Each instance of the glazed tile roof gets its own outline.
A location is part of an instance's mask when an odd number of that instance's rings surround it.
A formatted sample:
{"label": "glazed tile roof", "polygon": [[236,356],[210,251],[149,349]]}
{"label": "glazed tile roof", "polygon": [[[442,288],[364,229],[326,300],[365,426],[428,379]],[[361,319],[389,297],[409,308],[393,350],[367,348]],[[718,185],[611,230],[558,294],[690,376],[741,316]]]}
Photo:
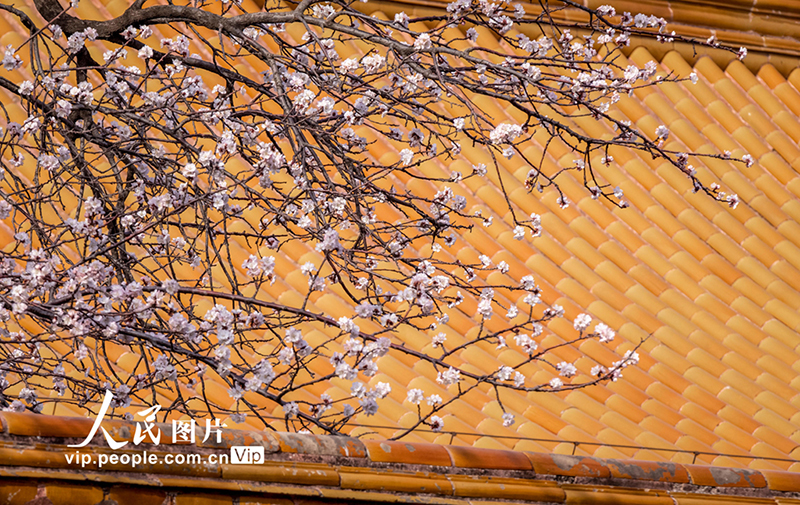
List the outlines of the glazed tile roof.
{"label": "glazed tile roof", "polygon": [[[522,185],[527,172],[512,161],[500,160],[510,199],[517,210],[541,213],[544,235],[527,243],[515,241],[496,181],[465,180],[460,189],[474,208],[494,217],[493,226],[463,234],[449,252],[458,259],[474,261],[481,253],[510,265],[510,278],[535,275],[547,303],[563,305],[570,320],[584,310],[615,329],[619,336],[609,347],[587,340],[577,349],[564,349],[555,354],[576,364],[586,374],[596,360],[606,364],[644,339],[639,368],[626,370],[623,380],[577,391],[560,393],[503,394],[505,407],[517,416],[517,424],[504,429],[498,403],[480,390],[449,407],[444,433],[416,432],[407,441],[592,456],[800,472],[800,412],[800,147],[800,69],[785,75],[767,63],[755,73],[736,60],[722,69],[710,58],[701,58],[692,66],[680,52],[669,52],[660,60],[662,72],[686,76],[694,69],[700,77],[698,84],[670,84],[640,90],[618,102],[614,114],[648,132],[665,123],[672,133],[667,148],[709,153],[751,154],[757,161],[751,168],[719,160],[692,161],[704,181],[719,181],[723,191],[738,194],[742,202],[735,210],[693,192],[690,182],[670,166],[619,148],[612,153],[617,163],[596,168],[606,181],[623,189],[632,206],[624,211],[591,199],[580,183],[564,173],[559,183],[574,205],[559,210],[554,192],[530,195]],[[389,437],[416,416],[405,399],[407,388],[420,388],[429,393],[440,391],[432,367],[386,355],[373,382],[389,382],[394,389],[375,416],[357,418],[366,427],[352,427],[351,435]],[[267,290],[274,299],[290,302],[307,283],[297,270],[315,252],[299,244],[283,250],[276,269],[283,277]],[[515,359],[515,351],[473,345],[459,356],[477,371],[488,373]],[[443,330],[453,342],[472,333],[477,322],[467,300]],[[78,14],[98,20],[120,14],[128,2],[117,0],[104,4],[82,0]],[[422,169],[436,175],[452,170],[468,173],[468,167],[486,156],[478,150],[464,145],[464,158],[447,167],[429,164]],[[0,43],[19,45],[26,33],[11,15],[0,13]],[[315,299],[309,309],[333,314],[345,304],[331,292]],[[567,321],[549,323],[545,344],[569,339],[573,330]],[[120,373],[132,373],[137,356],[121,349],[112,356]],[[550,165],[571,164],[573,157],[564,146],[554,145],[548,152]],[[377,139],[370,149],[376,159],[398,159],[393,146]],[[208,397],[221,404],[231,404],[225,385],[207,385]],[[480,105],[497,118],[514,121],[516,113],[487,101]],[[320,384],[308,397],[344,395],[335,384]],[[1,97],[13,120],[22,121],[24,113],[4,91]],[[591,121],[575,120],[577,127],[596,137],[609,134]],[[639,66],[655,58],[644,48],[636,48],[627,57]],[[411,346],[422,348],[429,344],[424,334],[403,335]],[[531,364],[525,374],[546,381],[552,374]],[[422,192],[435,191],[431,183],[412,182],[407,189]],[[79,415],[62,404],[49,414]],[[1,74],[13,80],[25,75],[23,71]],[[21,8],[38,19],[29,1]],[[494,272],[493,282],[511,282]],[[11,241],[7,227],[0,242]],[[534,141],[528,150],[542,152]]]}

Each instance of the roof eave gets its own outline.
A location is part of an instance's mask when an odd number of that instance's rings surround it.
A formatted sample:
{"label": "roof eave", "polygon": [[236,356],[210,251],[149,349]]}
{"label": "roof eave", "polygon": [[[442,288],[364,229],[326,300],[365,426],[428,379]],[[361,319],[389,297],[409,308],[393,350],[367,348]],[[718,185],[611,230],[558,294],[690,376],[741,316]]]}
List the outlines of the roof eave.
{"label": "roof eave", "polygon": [[[668,30],[704,41],[714,34],[722,45],[748,48],[748,55],[743,62],[755,74],[764,63],[772,63],[782,74],[787,75],[800,65],[800,1],[776,1],[768,2],[709,0],[700,1],[686,0],[646,0],[640,1],[584,0],[585,5],[595,8],[605,4],[612,4],[618,12],[629,11],[662,17],[668,21]],[[660,60],[665,54],[673,50],[677,51],[692,65],[699,57],[710,56],[721,69],[737,57],[729,51],[715,50],[682,42],[662,43],[649,39],[632,37],[629,48],[644,47]],[[371,0],[365,4],[360,4],[358,8],[366,13],[381,12],[389,16],[404,11],[410,15],[418,16],[441,15],[449,2],[440,0]],[[563,19],[575,17],[575,11],[563,10],[553,12],[553,17]],[[535,14],[539,4],[526,2],[525,6],[530,14]]]}
{"label": "roof eave", "polygon": [[[114,452],[98,433],[80,452],[91,455],[92,462],[82,467],[66,456],[77,454],[73,446],[84,438],[93,424],[90,419],[3,412],[0,416],[0,484],[8,484],[9,479],[21,479],[20,486],[39,486],[39,481],[68,481],[106,488],[111,485],[164,488],[172,488],[177,493],[201,491],[220,494],[264,494],[296,497],[310,495],[326,499],[347,499],[350,503],[396,501],[428,503],[457,503],[476,498],[544,503],[583,502],[601,494],[606,503],[644,503],[658,497],[705,496],[718,500],[721,496],[738,497],[741,503],[794,498],[800,494],[800,478],[789,472],[712,467],[668,462],[630,461],[563,455],[385,441],[363,441],[354,438],[283,433],[225,430],[219,443],[213,440],[192,445],[171,445],[171,424],[158,425],[162,435],[161,444],[131,444]],[[202,464],[188,465],[164,464],[163,457],[168,453],[229,454],[232,446],[264,447],[265,461],[260,464]],[[151,464],[127,465],[120,462],[100,468],[97,457],[146,452],[161,460]],[[107,421],[103,425],[117,442],[132,440],[135,422]]]}

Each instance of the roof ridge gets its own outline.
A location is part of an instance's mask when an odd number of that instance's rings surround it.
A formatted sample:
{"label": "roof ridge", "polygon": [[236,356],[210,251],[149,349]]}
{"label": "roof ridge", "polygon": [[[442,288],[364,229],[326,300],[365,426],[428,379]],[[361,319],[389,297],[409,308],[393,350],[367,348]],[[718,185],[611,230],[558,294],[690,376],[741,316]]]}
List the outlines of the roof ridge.
{"label": "roof ridge", "polygon": [[[655,15],[663,18],[680,34],[703,40],[714,34],[721,45],[747,48],[749,56],[742,61],[754,74],[766,63],[772,63],[786,78],[795,68],[800,67],[800,1],[796,0],[757,2],[750,0],[626,0],[620,1],[596,0],[591,2],[580,2],[590,8],[595,8],[605,3],[613,4],[618,12],[628,11]],[[728,51],[721,50],[698,53],[696,46],[687,42],[660,43],[653,39],[632,36],[630,46],[621,49],[626,55],[638,47],[646,47],[659,61],[670,51],[677,50],[692,66],[700,57],[709,56],[723,69],[732,61],[737,61],[737,55]],[[379,11],[390,17],[402,11],[408,11],[409,15],[422,16],[441,14],[448,4],[448,0],[373,0],[359,6],[359,10],[369,14]],[[575,21],[575,11],[567,9],[549,13],[554,19]],[[536,2],[525,3],[528,13],[537,13],[539,8]]]}

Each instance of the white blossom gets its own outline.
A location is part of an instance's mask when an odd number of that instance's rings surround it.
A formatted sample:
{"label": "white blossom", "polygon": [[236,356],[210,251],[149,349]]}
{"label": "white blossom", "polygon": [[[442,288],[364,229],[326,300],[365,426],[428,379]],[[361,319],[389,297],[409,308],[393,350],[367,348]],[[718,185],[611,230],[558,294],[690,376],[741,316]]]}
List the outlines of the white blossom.
{"label": "white blossom", "polygon": [[296,328],[290,328],[286,330],[286,334],[284,338],[284,342],[291,345],[300,342],[302,339],[302,335],[301,331]]}
{"label": "white blossom", "polygon": [[418,405],[422,402],[424,398],[424,392],[420,389],[410,389],[407,394],[407,401],[413,404]]}
{"label": "white blossom", "polygon": [[518,125],[502,123],[497,126],[494,129],[490,134],[490,138],[493,144],[510,143],[522,134],[522,128]]}
{"label": "white blossom", "polygon": [[556,365],[556,368],[559,372],[561,376],[568,377],[572,377],[576,375],[577,371],[576,367],[572,364],[567,362],[561,362]]}
{"label": "white blossom", "polygon": [[323,252],[341,249],[341,246],[339,242],[339,236],[338,232],[334,229],[329,228],[324,232],[322,241],[316,245],[316,250],[322,252]]}
{"label": "white blossom", "polygon": [[624,357],[623,355],[623,360],[629,364],[633,365],[638,364],[639,360],[639,355],[637,352],[629,350],[630,351],[626,351]]}
{"label": "white blossom", "polygon": [[383,382],[379,382],[375,385],[374,390],[377,398],[385,398],[391,391],[391,384]]}
{"label": "white blossom", "polygon": [[605,343],[609,342],[613,340],[615,336],[615,332],[609,327],[602,323],[598,323],[595,328],[595,333],[598,335],[600,343]]}
{"label": "white blossom", "polygon": [[598,15],[612,17],[616,15],[616,11],[615,11],[614,7],[613,7],[609,5],[603,5],[599,7],[598,6],[597,11]]}
{"label": "white blossom", "polygon": [[333,98],[329,97],[323,97],[318,100],[316,105],[319,109],[320,113],[326,115],[331,114],[334,110],[335,102]]}
{"label": "white blossom", "polygon": [[425,136],[423,132],[418,128],[412,128],[408,134],[409,144],[413,147],[417,147],[421,146],[424,141]]}
{"label": "white blossom", "polygon": [[425,33],[421,33],[417,38],[414,43],[414,48],[419,51],[431,49],[430,48],[432,45],[431,38],[429,34]]}
{"label": "white blossom", "polygon": [[394,15],[394,22],[397,24],[407,29],[409,21],[409,17],[405,12],[401,12]]}
{"label": "white blossom", "polygon": [[442,399],[439,395],[435,394],[432,394],[426,399],[426,403],[430,406],[434,406],[434,407],[441,404],[442,403]]}
{"label": "white blossom", "polygon": [[449,369],[443,372],[439,372],[436,379],[438,383],[447,386],[458,383],[460,380],[460,373],[456,368],[450,367]]}
{"label": "white blossom", "polygon": [[540,296],[534,293],[530,293],[523,298],[523,302],[529,305],[534,306],[538,305],[541,301]]}
{"label": "white blossom", "polygon": [[501,366],[497,372],[497,377],[499,381],[505,381],[510,380],[514,371],[511,367],[505,366]]}
{"label": "white blossom", "polygon": [[14,70],[22,65],[22,61],[20,57],[15,54],[15,50],[12,45],[8,45],[5,50],[4,55],[2,62],[3,68],[8,71]]}
{"label": "white blossom", "polygon": [[338,325],[340,329],[344,332],[349,333],[353,335],[358,335],[360,330],[358,326],[354,323],[352,319],[343,316],[338,319]]}
{"label": "white blossom", "polygon": [[72,105],[69,101],[63,100],[58,100],[54,109],[54,110],[59,117],[64,118],[68,117],[72,110]]}
{"label": "white blossom", "polygon": [[184,165],[181,171],[182,175],[191,181],[194,181],[197,177],[198,173],[197,166],[193,163],[188,163]]}
{"label": "white blossom", "polygon": [[53,171],[57,169],[59,165],[58,159],[56,157],[44,154],[41,154],[38,160],[40,166],[44,169],[48,171]]}
{"label": "white blossom", "polygon": [[254,255],[250,255],[243,263],[241,267],[246,269],[247,273],[252,277],[265,276],[273,280],[273,276],[275,264],[275,260],[273,256],[259,258]]}
{"label": "white blossom", "polygon": [[578,331],[582,332],[588,328],[591,323],[592,319],[588,314],[582,313],[575,318],[574,323],[574,328]]}
{"label": "white blossom", "polygon": [[386,62],[385,58],[377,54],[370,54],[362,58],[361,63],[367,73],[373,73],[379,70],[384,66]]}
{"label": "white blossom", "polygon": [[339,68],[342,73],[346,73],[353,72],[359,68],[359,61],[354,58],[350,58],[345,60],[341,63]]}
{"label": "white blossom", "polygon": [[362,412],[367,416],[371,416],[378,412],[378,406],[375,399],[368,397],[364,397],[359,400],[359,404],[362,408]]}
{"label": "white blossom", "polygon": [[27,80],[22,82],[19,86],[18,91],[21,95],[26,96],[30,95],[33,91],[34,87],[34,84],[30,81]]}
{"label": "white blossom", "polygon": [[284,347],[278,354],[278,359],[281,364],[286,365],[291,364],[295,354],[293,349],[290,347]]}
{"label": "white blossom", "polygon": [[104,52],[103,57],[106,64],[111,63],[119,59],[125,59],[127,56],[127,50],[120,48],[116,48],[118,49],[111,50]]}
{"label": "white blossom", "polygon": [[152,48],[150,46],[144,45],[138,52],[138,56],[142,59],[147,59],[152,58],[154,52]]}
{"label": "white blossom", "polygon": [[552,317],[556,318],[564,316],[564,311],[563,307],[555,303],[552,307],[545,309],[544,314],[545,317]]}
{"label": "white blossom", "polygon": [[478,312],[483,318],[488,319],[492,318],[493,313],[493,309],[491,300],[481,299],[478,305]]}
{"label": "white blossom", "polygon": [[[41,127],[41,121],[38,117],[34,116],[29,116],[25,121],[20,129],[22,134],[34,134],[38,132]],[[46,155],[40,155],[43,156],[48,156]]]}
{"label": "white blossom", "polygon": [[531,355],[538,349],[538,345],[529,335],[525,334],[519,334],[514,337],[515,342],[517,346],[521,347],[526,354]]}
{"label": "white blossom", "polygon": [[283,406],[284,413],[287,418],[291,419],[299,414],[299,407],[297,403],[293,402],[289,402]]}
{"label": "white blossom", "polygon": [[357,377],[357,371],[345,362],[341,362],[336,366],[335,371],[337,377],[343,380],[352,381]]}
{"label": "white blossom", "polygon": [[27,387],[23,387],[18,394],[20,399],[27,402],[31,404],[36,402],[38,394],[35,390]]}
{"label": "white blossom", "polygon": [[402,162],[403,166],[405,166],[410,165],[412,161],[414,156],[414,152],[409,149],[403,149],[400,153],[401,164]]}
{"label": "white blossom", "polygon": [[521,278],[520,282],[523,289],[527,291],[532,291],[538,288],[537,287],[534,278],[530,275],[526,275]]}

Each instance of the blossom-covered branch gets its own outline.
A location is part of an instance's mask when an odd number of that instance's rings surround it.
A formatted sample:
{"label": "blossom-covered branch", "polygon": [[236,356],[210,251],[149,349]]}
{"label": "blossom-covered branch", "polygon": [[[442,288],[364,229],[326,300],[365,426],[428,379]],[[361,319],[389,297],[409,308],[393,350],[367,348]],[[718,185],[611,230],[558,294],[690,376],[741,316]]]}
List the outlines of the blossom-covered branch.
{"label": "blossom-covered branch", "polygon": [[[670,143],[667,127],[642,132],[613,113],[616,101],[634,90],[668,81],[692,82],[698,77],[665,75],[653,61],[639,69],[618,52],[634,37],[689,40],[666,31],[663,19],[562,2],[532,14],[516,3],[456,0],[439,16],[415,19],[401,12],[392,18],[365,14],[348,2],[269,3],[259,12],[246,13],[236,1],[159,5],[137,0],[119,17],[104,21],[84,20],[55,0],[34,1],[45,26],[4,5],[31,33],[24,45],[4,49],[3,68],[24,79],[0,77],[0,86],[18,98],[25,121],[7,119],[0,140],[0,219],[13,229],[14,242],[0,254],[0,403],[8,409],[41,411],[46,404],[62,402],[74,409],[93,409],[110,389],[115,392],[112,415],[129,416],[132,403],[168,399],[163,415],[216,416],[271,427],[277,415],[288,429],[339,432],[361,415],[372,416],[392,393],[419,417],[395,436],[403,436],[422,424],[441,430],[447,406],[478,389],[493,390],[502,408],[502,390],[551,393],[618,379],[623,369],[639,361],[634,347],[617,360],[583,369],[561,351],[589,339],[612,342],[615,330],[575,313],[571,337],[555,336],[549,328],[565,311],[543,295],[530,273],[466,249],[464,235],[479,227],[507,227],[517,241],[528,241],[543,233],[540,215],[524,213],[508,197],[517,188],[570,205],[558,181],[575,177],[591,196],[612,206],[627,207],[622,190],[604,181],[603,170],[623,148],[664,160],[686,175],[687,184],[735,207],[738,197],[722,193],[715,181],[701,181],[689,161],[693,157],[733,158],[731,153],[689,153]],[[380,371],[389,358],[437,377],[437,390],[394,391]],[[494,354],[511,349],[513,359],[490,373],[479,371],[462,356],[472,347]],[[472,190],[490,181],[503,194],[501,208],[478,209]],[[585,20],[559,21],[549,14],[566,7],[585,13]],[[592,138],[577,125],[588,118],[610,134]],[[575,155],[572,165],[560,167],[550,153],[566,149]],[[461,145],[478,146],[481,159],[465,159]],[[502,423],[512,425],[514,415],[506,411]],[[466,320],[475,330],[458,332]],[[227,385],[222,396],[213,385]]]}

